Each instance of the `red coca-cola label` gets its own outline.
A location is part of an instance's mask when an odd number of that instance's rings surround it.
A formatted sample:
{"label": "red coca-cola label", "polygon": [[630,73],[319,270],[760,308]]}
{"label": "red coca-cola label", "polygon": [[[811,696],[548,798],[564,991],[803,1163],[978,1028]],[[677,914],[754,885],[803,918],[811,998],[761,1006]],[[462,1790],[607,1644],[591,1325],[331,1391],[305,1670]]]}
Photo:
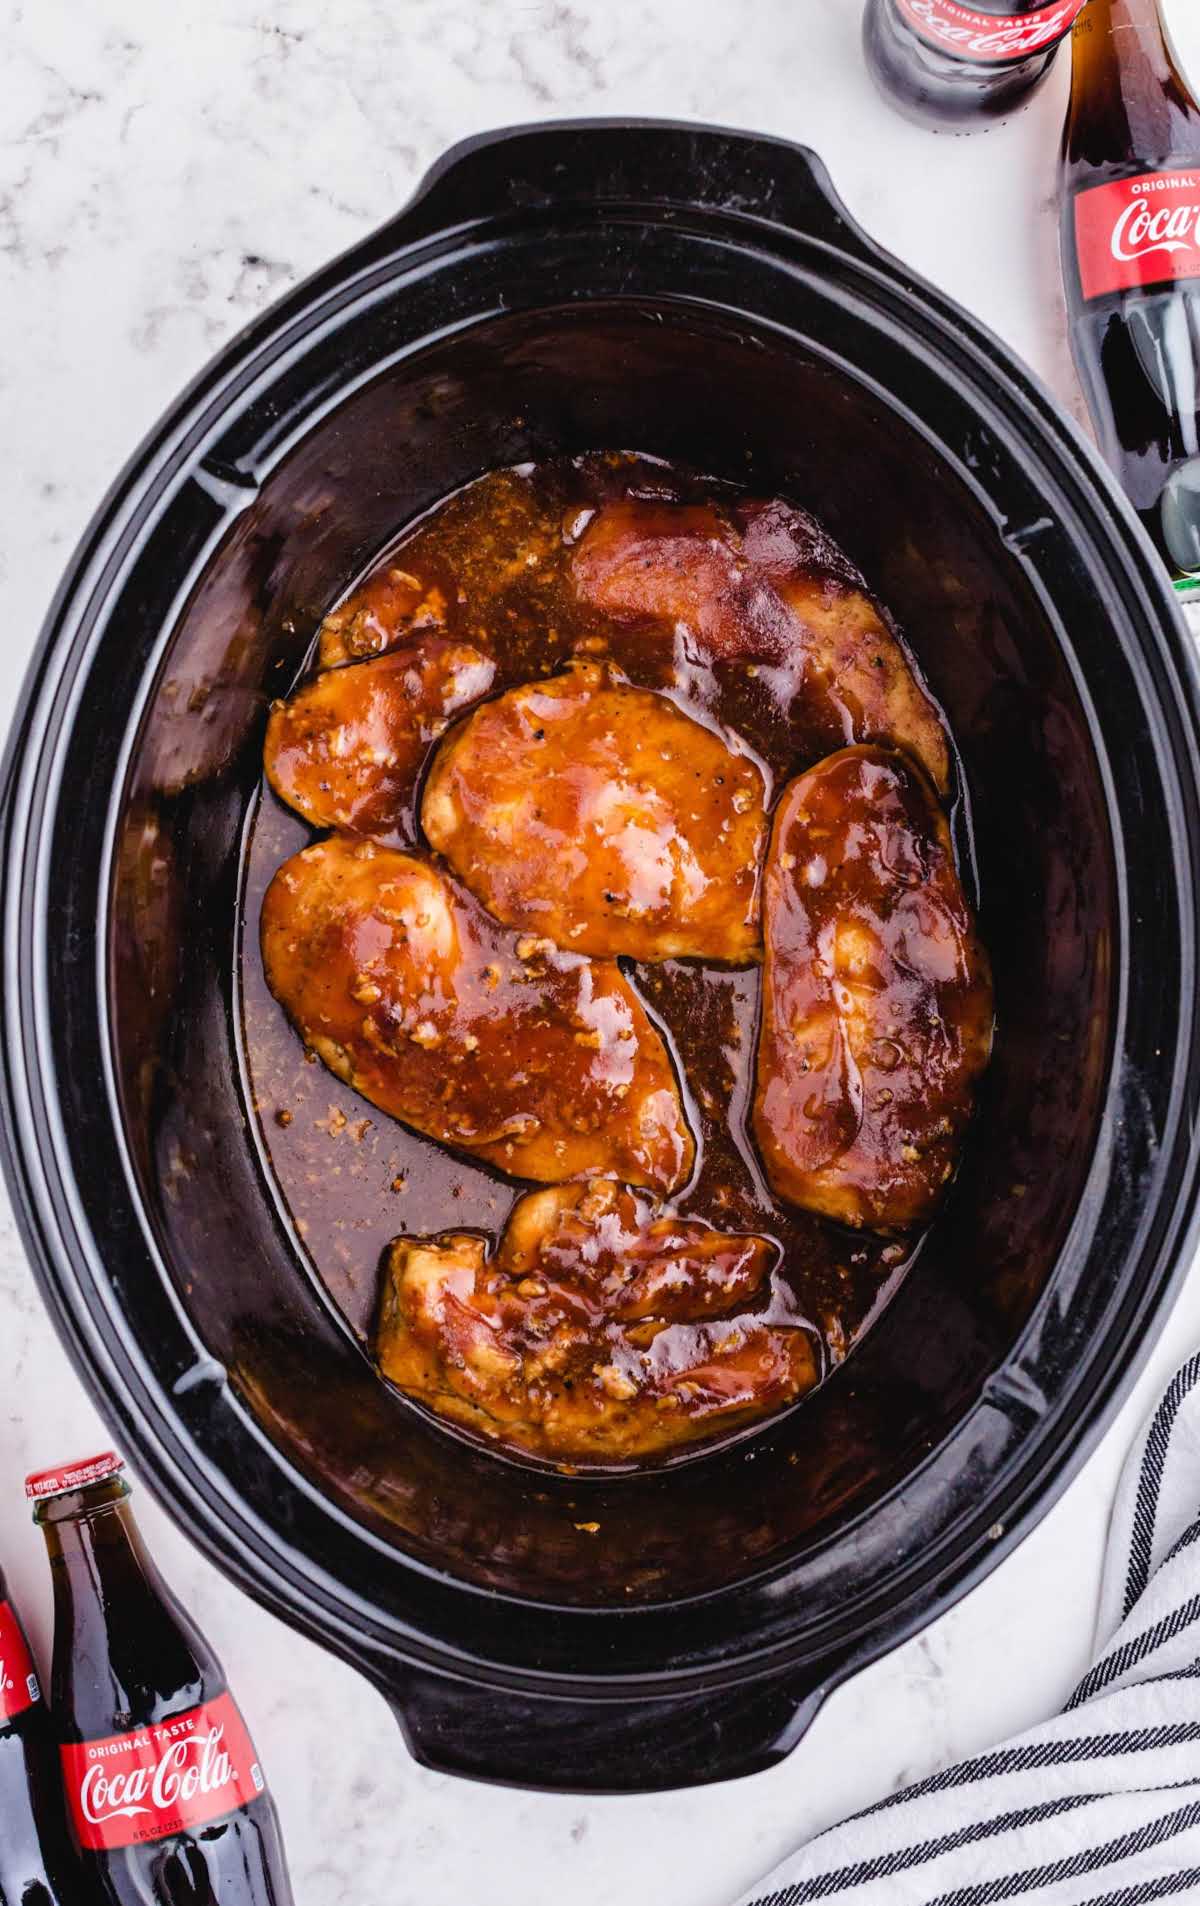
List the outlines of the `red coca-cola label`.
{"label": "red coca-cola label", "polygon": [[894,0],[900,14],[928,44],[968,60],[982,62],[1002,62],[1025,58],[1056,43],[1068,32],[1086,0],[1055,0],[1023,14],[989,14],[950,0]]}
{"label": "red coca-cola label", "polygon": [[39,1684],[20,1623],[11,1605],[0,1601],[0,1724],[26,1710],[40,1698]]}
{"label": "red coca-cola label", "polygon": [[266,1790],[252,1742],[233,1698],[227,1693],[210,1703],[121,1735],[61,1747],[64,1780],[77,1838],[84,1849],[111,1849],[154,1840],[204,1826],[247,1805]]}
{"label": "red coca-cola label", "polygon": [[1074,208],[1075,235],[1083,298],[1088,299],[1159,282],[1200,276],[1200,167],[1152,172],[1090,188],[1077,195]]}

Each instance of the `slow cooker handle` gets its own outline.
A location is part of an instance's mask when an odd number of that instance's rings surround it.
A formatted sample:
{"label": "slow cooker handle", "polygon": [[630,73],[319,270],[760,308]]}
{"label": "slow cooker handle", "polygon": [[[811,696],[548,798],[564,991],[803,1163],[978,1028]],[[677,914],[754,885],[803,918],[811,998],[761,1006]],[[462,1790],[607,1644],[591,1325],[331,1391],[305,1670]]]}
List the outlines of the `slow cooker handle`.
{"label": "slow cooker handle", "polygon": [[559,1791],[598,1792],[644,1792],[742,1776],[762,1770],[787,1756],[806,1732],[837,1676],[825,1677],[817,1685],[773,1678],[714,1693],[641,1700],[584,1701],[521,1694],[464,1682],[420,1669],[404,1669],[383,1688],[414,1758],[435,1770],[481,1780]]}
{"label": "slow cooker handle", "polygon": [[596,119],[546,123],[483,134],[452,147],[426,175],[413,200],[397,218],[374,235],[364,248],[376,257],[428,235],[455,230],[502,216],[577,206],[647,205],[661,215],[670,208],[735,215],[780,226],[876,264],[892,262],[852,219],[834,189],[823,161],[811,149],[782,140],[688,122]]}

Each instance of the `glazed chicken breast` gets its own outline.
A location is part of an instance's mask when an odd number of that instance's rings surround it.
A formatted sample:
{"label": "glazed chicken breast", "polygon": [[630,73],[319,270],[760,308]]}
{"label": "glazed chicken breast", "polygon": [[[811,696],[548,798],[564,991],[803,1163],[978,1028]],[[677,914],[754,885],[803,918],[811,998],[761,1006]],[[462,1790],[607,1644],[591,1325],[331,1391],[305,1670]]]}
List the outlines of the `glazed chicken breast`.
{"label": "glazed chicken breast", "polygon": [[446,619],[446,601],[440,588],[425,585],[417,576],[393,564],[372,574],[337,608],[324,618],[318,636],[318,661],[322,670],[382,654],[414,636],[443,629]]}
{"label": "glazed chicken breast", "polygon": [[947,821],[922,771],[900,754],[864,745],[837,752],[788,785],[776,812],[765,873],[763,998],[753,1117],[755,1135],[771,1185],[782,1199],[850,1225],[896,1232],[928,1217],[955,1165],[977,1080],[989,1057],[993,1018],[990,973],[956,869]]}
{"label": "glazed chicken breast", "polygon": [[551,1460],[617,1463],[661,1452],[750,1419],[812,1388],[818,1374],[812,1340],[804,1327],[775,1324],[744,1306],[764,1291],[779,1248],[765,1238],[725,1234],[674,1214],[617,1183],[598,1181],[529,1194],[517,1203],[494,1259],[484,1239],[472,1233],[397,1239],[389,1250],[376,1346],[381,1371],[388,1379],[444,1416]]}
{"label": "glazed chicken breast", "polygon": [[653,1319],[659,1324],[722,1315],[756,1297],[780,1254],[777,1245],[758,1235],[729,1235],[697,1220],[682,1217],[627,1186],[606,1178],[531,1191],[514,1206],[502,1239],[498,1266],[512,1277],[539,1279],[551,1290],[560,1284],[582,1286],[591,1316],[625,1322]]}
{"label": "glazed chicken breast", "polygon": [[410,806],[414,789],[432,743],[444,733],[452,716],[487,694],[495,676],[494,664],[473,646],[432,638],[351,666],[328,669],[271,710],[264,749],[265,772],[276,794],[317,828],[337,827],[365,835],[394,833]]}
{"label": "glazed chicken breast", "polygon": [[758,765],[655,692],[632,687],[618,670],[582,661],[558,676],[517,688],[480,707],[452,728],[434,758],[422,801],[421,822],[430,842],[496,919],[549,937],[556,945],[600,957],[625,955],[644,962],[684,956],[743,965],[759,957],[759,869],[765,844],[764,781]]}
{"label": "glazed chicken breast", "polygon": [[578,543],[571,562],[575,586],[582,599],[617,622],[659,624],[682,636],[714,663],[735,662],[784,674],[806,745],[816,751],[869,740],[902,747],[918,759],[942,794],[949,784],[949,751],[942,719],[895,634],[809,517],[781,501],[745,501],[724,509],[710,503],[688,505],[630,498],[601,507]]}
{"label": "glazed chicken breast", "polygon": [[308,1045],[335,1073],[382,1111],[440,1142],[518,1177],[550,1183],[601,1171],[665,1192],[686,1180],[695,1154],[668,1052],[634,992],[614,962],[595,962],[497,926],[465,892],[428,861],[396,850],[334,836],[305,849],[279,868],[262,907],[262,948],[267,982]]}

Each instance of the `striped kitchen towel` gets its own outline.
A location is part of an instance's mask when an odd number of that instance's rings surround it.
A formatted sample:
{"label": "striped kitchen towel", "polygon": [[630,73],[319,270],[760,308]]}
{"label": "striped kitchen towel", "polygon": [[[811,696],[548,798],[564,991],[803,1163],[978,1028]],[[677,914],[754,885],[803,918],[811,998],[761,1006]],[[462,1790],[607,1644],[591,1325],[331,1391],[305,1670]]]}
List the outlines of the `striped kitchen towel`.
{"label": "striped kitchen towel", "polygon": [[745,1906],[801,1906],[810,1900],[866,1906],[1129,1906],[1165,1899],[1200,1900],[1200,1361],[1197,1355],[1178,1371],[1131,1453],[1118,1487],[1102,1586],[1097,1657],[1059,1717],[1002,1746],[926,1778],[815,1838],[745,1897]]}

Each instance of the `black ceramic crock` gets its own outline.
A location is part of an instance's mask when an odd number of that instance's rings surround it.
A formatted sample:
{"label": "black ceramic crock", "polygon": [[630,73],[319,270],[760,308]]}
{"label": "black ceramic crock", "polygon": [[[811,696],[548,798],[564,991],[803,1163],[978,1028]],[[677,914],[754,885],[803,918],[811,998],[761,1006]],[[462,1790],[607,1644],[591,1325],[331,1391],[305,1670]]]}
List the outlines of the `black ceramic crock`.
{"label": "black ceramic crock", "polygon": [[[1164,1316],[1190,1237],[1196,1182],[1197,696],[1184,634],[1150,545],[1079,435],[995,338],[872,244],[846,216],[814,156],[787,144],[697,127],[599,122],[520,129],[455,148],[399,217],[270,311],[221,354],[145,443],[98,513],[51,608],[7,757],[3,793],[4,1147],[20,1221],[46,1302],[95,1399],[161,1499],[216,1562],[263,1603],[358,1666],[392,1702],[414,1754],[443,1770],[554,1788],[640,1790],[749,1773],[789,1751],[833,1685],[947,1608],[1044,1510],[1100,1432]],[[906,628],[955,729],[971,799],[983,927],[994,958],[1001,1030],[967,1160],[913,1273],[866,1340],[816,1396],[732,1446],[638,1476],[547,1475],[456,1439],[376,1381],[359,1342],[322,1294],[275,1193],[243,1077],[235,954],[242,838],[255,797],[266,703],[294,679],[321,612],[404,520],[487,467],[604,445],[643,449],[795,498],[820,514]]]}

